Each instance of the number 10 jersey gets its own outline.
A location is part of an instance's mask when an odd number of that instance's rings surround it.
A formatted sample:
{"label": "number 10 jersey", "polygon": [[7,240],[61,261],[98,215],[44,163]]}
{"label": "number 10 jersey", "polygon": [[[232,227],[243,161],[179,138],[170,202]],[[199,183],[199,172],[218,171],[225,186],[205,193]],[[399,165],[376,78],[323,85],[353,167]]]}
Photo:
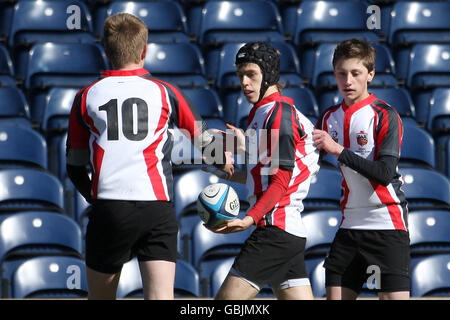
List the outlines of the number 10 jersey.
{"label": "number 10 jersey", "polygon": [[175,125],[185,130],[190,136],[191,141],[200,135],[206,127],[195,109],[175,86],[153,77],[145,69],[125,70],[107,70],[99,80],[79,91],[75,97],[70,116],[67,146],[68,150],[89,150],[89,160],[93,170],[91,195],[93,199],[105,199],[147,201],[160,200],[169,202],[172,198],[172,188],[173,182],[171,164],[172,137],[168,129]]}

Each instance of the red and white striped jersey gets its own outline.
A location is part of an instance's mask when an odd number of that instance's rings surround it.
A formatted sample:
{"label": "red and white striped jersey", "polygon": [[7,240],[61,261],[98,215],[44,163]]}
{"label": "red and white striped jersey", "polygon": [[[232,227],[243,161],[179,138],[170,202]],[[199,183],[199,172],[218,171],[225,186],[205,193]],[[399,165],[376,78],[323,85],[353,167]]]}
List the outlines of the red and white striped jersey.
{"label": "red and white striped jersey", "polygon": [[311,178],[319,169],[318,161],[319,153],[313,142],[313,135],[314,125],[293,106],[293,99],[281,96],[277,91],[255,104],[249,114],[247,132],[247,180],[248,198],[251,208],[255,205],[256,201],[260,198],[269,185],[271,168],[280,168],[292,171],[292,175],[286,192],[278,203],[259,221],[258,226],[272,225],[300,237],[306,237],[306,231],[301,219],[301,213],[304,209],[302,200],[306,197],[309,190]]}
{"label": "red and white striped jersey", "polygon": [[107,70],[99,80],[79,91],[74,100],[70,116],[68,142],[68,149],[89,149],[91,162],[93,170],[91,195],[93,199],[104,199],[150,201],[157,200],[168,201],[172,200],[172,172],[170,159],[172,146],[171,134],[168,129],[175,125],[188,131],[191,139],[198,137],[203,131],[201,118],[176,87],[168,83],[153,77],[144,68],[126,71],[116,70]]}
{"label": "red and white striped jersey", "polygon": [[[337,142],[363,158],[374,161],[384,154],[400,158],[400,154],[403,134],[402,122],[396,110],[383,101],[370,94],[367,98],[348,107],[343,100],[341,104],[326,109],[317,123],[317,127],[328,132]],[[341,205],[343,216],[341,228],[372,230],[407,230],[407,208],[404,194],[401,189],[402,179],[398,171],[393,180],[386,186],[375,183],[354,170],[340,163],[340,169],[343,176]]]}

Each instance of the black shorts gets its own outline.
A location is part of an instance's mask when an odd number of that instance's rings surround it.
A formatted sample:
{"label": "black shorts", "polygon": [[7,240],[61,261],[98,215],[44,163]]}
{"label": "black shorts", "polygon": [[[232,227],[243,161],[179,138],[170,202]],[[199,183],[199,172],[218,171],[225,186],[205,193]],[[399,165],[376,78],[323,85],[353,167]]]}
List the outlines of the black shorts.
{"label": "black shorts", "polygon": [[231,269],[233,274],[243,278],[258,290],[262,289],[266,284],[270,285],[273,289],[280,288],[282,289],[294,286],[310,285],[304,261],[304,255],[306,240],[305,238],[295,236],[274,226],[256,228],[244,244]]}
{"label": "black shorts", "polygon": [[[324,266],[326,269],[326,286],[340,286],[349,288],[358,293],[366,281],[369,289],[373,289],[377,292],[385,292],[410,291],[410,248],[409,233],[401,230],[363,230],[339,229],[332,244],[330,251],[325,261]],[[379,279],[379,283],[375,280]]]}
{"label": "black shorts", "polygon": [[177,255],[177,238],[178,228],[172,203],[164,201],[129,201],[107,200],[95,200],[92,207],[86,234],[86,265],[90,268],[102,273],[120,273],[123,264],[135,256],[141,261],[156,260],[176,261]]}

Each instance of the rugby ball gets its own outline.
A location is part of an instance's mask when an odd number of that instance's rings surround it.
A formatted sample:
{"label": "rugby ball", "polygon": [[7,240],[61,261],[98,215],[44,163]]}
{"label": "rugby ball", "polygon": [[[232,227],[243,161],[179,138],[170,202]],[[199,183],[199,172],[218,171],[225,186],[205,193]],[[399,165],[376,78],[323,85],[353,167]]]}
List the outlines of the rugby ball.
{"label": "rugby ball", "polygon": [[240,209],[240,205],[238,195],[232,187],[224,183],[215,183],[205,187],[199,195],[197,202],[198,213],[200,217],[205,223],[208,226],[216,228],[227,223],[226,222],[234,219],[238,216]]}

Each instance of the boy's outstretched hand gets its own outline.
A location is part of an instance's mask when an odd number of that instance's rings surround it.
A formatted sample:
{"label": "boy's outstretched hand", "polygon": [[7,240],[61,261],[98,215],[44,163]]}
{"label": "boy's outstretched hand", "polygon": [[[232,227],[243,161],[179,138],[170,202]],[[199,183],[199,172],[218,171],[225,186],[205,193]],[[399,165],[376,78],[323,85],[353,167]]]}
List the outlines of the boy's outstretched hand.
{"label": "boy's outstretched hand", "polygon": [[252,217],[248,216],[247,216],[242,219],[237,218],[233,220],[229,221],[224,225],[217,228],[208,227],[205,223],[204,226],[212,232],[225,234],[230,233],[243,231],[247,229],[252,225],[254,224],[254,221]]}

